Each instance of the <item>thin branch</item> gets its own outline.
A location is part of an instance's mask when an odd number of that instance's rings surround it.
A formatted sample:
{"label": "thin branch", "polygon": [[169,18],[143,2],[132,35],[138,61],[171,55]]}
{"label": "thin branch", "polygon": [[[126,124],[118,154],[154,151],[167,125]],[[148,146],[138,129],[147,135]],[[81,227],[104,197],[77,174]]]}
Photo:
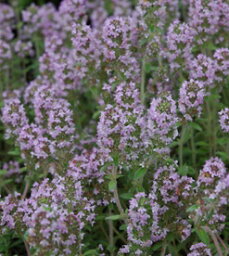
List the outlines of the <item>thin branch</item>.
{"label": "thin branch", "polygon": [[205,228],[206,232],[208,232],[212,239],[217,250],[219,256],[223,256],[223,253],[219,244],[218,240],[216,236],[208,226],[203,227]]}
{"label": "thin branch", "polygon": [[226,253],[229,253],[229,248],[228,247],[217,233],[216,235],[218,239],[220,243],[221,242],[222,245],[225,249]]}
{"label": "thin branch", "polygon": [[141,94],[141,101],[144,106],[145,98],[145,58],[144,56],[142,61],[141,76],[141,86],[140,90]]}
{"label": "thin branch", "polygon": [[31,256],[29,247],[28,243],[24,240],[25,249],[26,249],[27,256]]}
{"label": "thin branch", "polygon": [[[111,252],[111,256],[114,256],[113,250],[114,244],[114,233],[113,226],[113,222],[112,220],[108,220],[109,234],[109,245]],[[112,213],[110,207],[109,210],[109,214],[111,217]]]}
{"label": "thin branch", "polygon": [[30,186],[30,182],[28,181],[26,181],[26,183],[21,199],[24,200],[25,199],[28,192]]}
{"label": "thin branch", "polygon": [[164,256],[166,252],[167,245],[165,244],[163,248],[162,249],[160,256]]}
{"label": "thin branch", "polygon": [[[121,215],[125,218],[125,213],[122,207],[119,197],[117,186],[117,183],[116,185],[113,192],[114,194],[114,198],[118,209]],[[115,167],[114,167],[112,171],[115,178],[117,175],[117,171]],[[124,221],[126,225],[128,224],[126,219],[124,219]]]}
{"label": "thin branch", "polygon": [[126,244],[127,244],[127,240],[123,237],[115,227],[113,227],[114,231],[122,241]]}

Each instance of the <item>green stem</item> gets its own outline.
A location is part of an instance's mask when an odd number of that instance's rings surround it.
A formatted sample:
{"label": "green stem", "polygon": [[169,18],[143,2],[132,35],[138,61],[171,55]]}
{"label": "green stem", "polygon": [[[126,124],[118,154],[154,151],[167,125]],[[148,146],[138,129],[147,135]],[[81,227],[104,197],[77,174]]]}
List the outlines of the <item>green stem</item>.
{"label": "green stem", "polygon": [[[111,255],[112,256],[114,256],[113,247],[114,249],[114,233],[113,226],[113,222],[112,220],[108,220],[109,234],[109,244]],[[109,209],[109,216],[112,216],[112,212],[110,208]]]}
{"label": "green stem", "polygon": [[145,58],[144,56],[142,62],[141,77],[141,89],[140,87],[141,93],[141,101],[144,106],[145,98]]}
{"label": "green stem", "polygon": [[164,256],[166,252],[167,245],[165,243],[162,248],[160,256]]}
{"label": "green stem", "polygon": [[117,235],[120,240],[122,240],[122,243],[123,241],[126,245],[128,243],[126,239],[121,235],[123,234],[119,234],[121,233],[114,227],[113,226],[114,231]]}
{"label": "green stem", "polygon": [[[126,219],[125,217],[125,213],[121,204],[119,197],[117,185],[117,183],[116,181],[116,185],[113,192],[115,201],[116,203],[116,205],[121,215],[125,218],[124,221],[126,225],[128,224]],[[117,178],[116,180],[117,174],[117,169],[115,166],[112,170],[112,174],[115,180],[117,181]]]}
{"label": "green stem", "polygon": [[192,129],[191,133],[192,131],[191,142],[192,155],[192,159],[193,167],[197,166],[196,165],[196,151],[194,137],[194,129]]}
{"label": "green stem", "polygon": [[209,102],[207,100],[207,122],[208,132],[209,148],[209,154],[210,158],[213,154],[212,148],[213,150],[212,141],[212,132],[211,117],[211,113],[212,115]]}
{"label": "green stem", "polygon": [[27,256],[31,256],[31,255],[28,243],[24,240],[25,249],[26,249]]}
{"label": "green stem", "polygon": [[219,244],[218,240],[216,236],[208,226],[203,227],[205,228],[206,232],[208,232],[212,239],[216,248],[217,252],[219,256],[223,256],[223,253]]}
{"label": "green stem", "polygon": [[181,130],[181,134],[179,144],[179,163],[180,167],[183,166],[183,142],[184,132],[185,128],[182,126]]}

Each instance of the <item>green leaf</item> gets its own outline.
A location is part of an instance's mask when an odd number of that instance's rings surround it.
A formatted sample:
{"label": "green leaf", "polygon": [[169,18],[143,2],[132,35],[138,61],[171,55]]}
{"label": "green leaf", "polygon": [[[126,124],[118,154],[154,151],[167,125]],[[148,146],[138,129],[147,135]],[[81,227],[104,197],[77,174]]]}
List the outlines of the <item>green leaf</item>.
{"label": "green leaf", "polygon": [[180,175],[184,175],[183,176],[188,174],[189,167],[186,165],[179,167],[178,172]]}
{"label": "green leaf", "polygon": [[93,113],[92,119],[97,119],[100,115],[101,111],[97,111]]}
{"label": "green leaf", "polygon": [[198,141],[200,142],[196,142],[196,146],[200,146],[207,147],[208,145],[208,143],[204,141]]}
{"label": "green leaf", "polygon": [[216,155],[220,157],[224,160],[227,160],[228,158],[228,154],[225,152],[216,152]]}
{"label": "green leaf", "polygon": [[116,220],[119,220],[123,218],[121,215],[113,215],[105,218],[107,219],[105,220],[114,220],[112,221]]}
{"label": "green leaf", "polygon": [[127,227],[127,225],[126,224],[122,224],[119,228],[119,230],[123,230],[126,231]]}
{"label": "green leaf", "polygon": [[133,195],[130,193],[124,193],[119,196],[123,199],[130,200],[131,199]]}
{"label": "green leaf", "polygon": [[1,171],[0,169],[0,176],[7,174],[7,171],[2,169]]}
{"label": "green leaf", "polygon": [[192,212],[199,208],[201,206],[197,205],[193,205],[189,207],[189,209],[188,207],[186,211],[188,212]]}
{"label": "green leaf", "polygon": [[136,180],[144,177],[147,171],[147,169],[145,168],[141,168],[137,170],[134,175],[134,180]]}
{"label": "green leaf", "polygon": [[181,137],[181,140],[183,144],[187,142],[191,137],[192,135],[191,131],[191,127],[189,126],[185,127],[185,128]]}
{"label": "green leaf", "polygon": [[82,255],[85,256],[94,255],[92,256],[98,255],[97,250],[93,249],[87,251]]}
{"label": "green leaf", "polygon": [[116,180],[112,180],[108,183],[109,191],[113,192],[115,189],[116,188],[117,184]]}
{"label": "green leaf", "polygon": [[9,151],[8,154],[14,156],[19,156],[20,155],[20,151],[17,149],[11,151]]}
{"label": "green leaf", "polygon": [[190,123],[190,126],[194,129],[200,131],[200,132],[204,130],[202,128],[199,124],[195,123],[191,122],[193,123]]}
{"label": "green leaf", "polygon": [[208,233],[204,230],[202,229],[195,229],[196,233],[202,242],[208,245],[209,243],[210,245],[210,241]]}
{"label": "green leaf", "polygon": [[154,244],[152,248],[153,251],[155,251],[161,248],[162,246],[162,242],[157,242],[159,243]]}

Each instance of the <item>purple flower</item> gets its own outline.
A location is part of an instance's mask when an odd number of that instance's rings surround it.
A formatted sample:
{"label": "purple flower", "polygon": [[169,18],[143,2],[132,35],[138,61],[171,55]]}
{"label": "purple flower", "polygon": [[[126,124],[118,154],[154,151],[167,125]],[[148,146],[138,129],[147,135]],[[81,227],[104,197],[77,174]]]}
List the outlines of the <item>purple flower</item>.
{"label": "purple flower", "polygon": [[207,247],[204,243],[196,243],[198,244],[193,244],[190,248],[190,253],[186,254],[189,256],[212,256],[210,249],[208,248]]}
{"label": "purple flower", "polygon": [[222,110],[219,113],[219,122],[222,130],[227,133],[229,132],[229,108],[226,108]]}
{"label": "purple flower", "polygon": [[182,114],[183,114],[185,119],[191,121],[195,116],[200,117],[202,110],[202,106],[204,102],[204,98],[206,95],[205,88],[203,82],[191,79],[190,81],[184,81],[179,91],[179,109]]}
{"label": "purple flower", "polygon": [[148,111],[147,122],[148,137],[152,142],[152,147],[158,152],[165,153],[169,153],[168,145],[176,138],[178,134],[177,127],[178,118],[176,114],[177,110],[175,102],[170,95],[165,94],[160,97],[153,99],[151,103],[150,108]]}

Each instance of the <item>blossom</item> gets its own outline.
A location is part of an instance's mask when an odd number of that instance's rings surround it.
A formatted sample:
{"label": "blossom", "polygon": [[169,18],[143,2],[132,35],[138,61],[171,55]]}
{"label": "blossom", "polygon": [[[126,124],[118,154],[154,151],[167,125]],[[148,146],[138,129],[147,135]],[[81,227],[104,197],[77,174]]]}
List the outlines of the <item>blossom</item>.
{"label": "blossom", "polygon": [[224,132],[229,132],[229,108],[226,108],[224,109],[219,112],[219,121],[221,128]]}
{"label": "blossom", "polygon": [[179,109],[184,116],[184,118],[190,121],[192,121],[193,117],[198,116],[196,117],[200,117],[202,110],[202,106],[204,102],[204,98],[206,95],[206,91],[203,82],[196,80],[191,79],[190,81],[184,81],[179,91]]}
{"label": "blossom", "polygon": [[[133,161],[138,160],[140,156],[139,151],[136,155],[135,149],[143,150],[144,143],[141,139],[141,132],[143,113],[143,107],[140,102],[138,90],[133,82],[128,83],[126,82],[121,82],[116,88],[114,98],[115,105],[107,104],[101,114],[97,129],[97,133],[98,139],[97,143],[103,153],[112,159],[116,158],[116,154],[119,155],[119,161]],[[110,90],[111,87],[107,86],[106,89]]]}
{"label": "blossom", "polygon": [[7,137],[9,137],[14,136],[19,134],[21,129],[26,125],[28,124],[28,119],[27,119],[24,107],[21,103],[19,99],[14,97],[5,101],[5,104],[2,110],[2,120],[7,129],[6,133]]}
{"label": "blossom", "polygon": [[210,256],[212,255],[210,249],[208,248],[207,247],[204,243],[196,243],[198,244],[194,244],[190,247],[190,251],[192,251],[186,255],[190,256]]}
{"label": "blossom", "polygon": [[150,108],[148,111],[147,122],[147,128],[149,139],[153,140],[152,141],[152,147],[158,152],[168,152],[167,146],[177,137],[178,133],[176,124],[179,120],[176,113],[177,110],[175,102],[170,95],[165,94],[160,97],[153,99],[151,103]]}
{"label": "blossom", "polygon": [[199,54],[195,59],[191,60],[189,65],[190,67],[190,77],[193,79],[199,80],[203,82],[207,89],[208,88],[213,88],[216,84],[216,82],[220,80],[218,76],[217,75],[217,62],[213,59],[203,54]]}
{"label": "blossom", "polygon": [[184,23],[180,23],[177,19],[169,26],[166,38],[166,40],[168,49],[166,49],[164,54],[168,59],[170,63],[171,68],[174,69],[181,68],[179,67],[185,66],[185,61],[191,59],[191,54],[192,46],[195,34],[195,32],[193,28],[188,24]]}

